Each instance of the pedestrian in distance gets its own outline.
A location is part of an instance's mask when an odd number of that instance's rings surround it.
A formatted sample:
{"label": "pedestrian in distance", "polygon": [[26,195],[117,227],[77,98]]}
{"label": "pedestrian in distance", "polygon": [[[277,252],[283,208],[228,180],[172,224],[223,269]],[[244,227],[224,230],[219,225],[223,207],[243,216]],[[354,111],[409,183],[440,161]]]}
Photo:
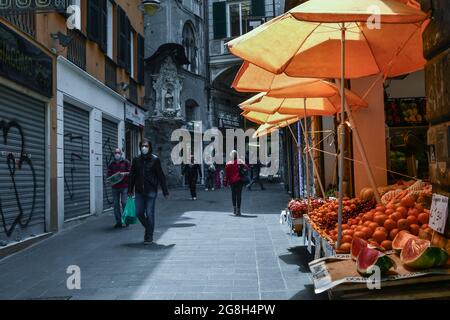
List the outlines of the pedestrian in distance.
{"label": "pedestrian in distance", "polygon": [[112,185],[112,194],[114,209],[114,214],[116,222],[114,228],[118,229],[123,227],[122,222],[122,214],[127,202],[128,182],[128,177],[130,170],[130,162],[124,158],[123,152],[120,148],[116,148],[114,152],[114,157],[113,161],[109,164],[107,174],[107,178],[111,181]]}
{"label": "pedestrian in distance", "polygon": [[189,163],[183,165],[182,172],[183,175],[185,176],[189,186],[192,201],[193,200],[197,200],[197,184],[199,177],[201,180],[202,176],[201,168],[199,164],[195,164],[195,159],[193,155],[191,155],[189,162]]}
{"label": "pedestrian in distance", "polygon": [[148,140],[144,140],[140,143],[141,155],[133,159],[129,179],[129,183],[128,192],[129,196],[135,195],[136,213],[139,220],[145,229],[144,241],[144,245],[149,245],[153,243],[153,238],[155,223],[155,207],[159,186],[161,187],[164,197],[168,200],[169,194],[164,173],[161,166],[161,161],[156,155],[152,154],[152,145]]}
{"label": "pedestrian in distance", "polygon": [[247,177],[248,167],[238,156],[238,152],[235,150],[233,150],[230,155],[231,160],[226,164],[225,171],[225,175],[227,184],[231,186],[232,196],[232,200],[234,211],[235,216],[241,216],[242,192],[243,188],[246,182]]}
{"label": "pedestrian in distance", "polygon": [[215,183],[216,167],[213,162],[208,166],[207,170],[206,187],[206,191],[212,190],[210,191],[215,191]]}
{"label": "pedestrian in distance", "polygon": [[250,171],[251,169],[251,180],[250,184],[247,185],[247,189],[250,191],[251,191],[251,187],[256,183],[260,185],[261,189],[261,190],[265,190],[265,188],[260,178],[262,163],[258,160],[256,164],[252,165]]}

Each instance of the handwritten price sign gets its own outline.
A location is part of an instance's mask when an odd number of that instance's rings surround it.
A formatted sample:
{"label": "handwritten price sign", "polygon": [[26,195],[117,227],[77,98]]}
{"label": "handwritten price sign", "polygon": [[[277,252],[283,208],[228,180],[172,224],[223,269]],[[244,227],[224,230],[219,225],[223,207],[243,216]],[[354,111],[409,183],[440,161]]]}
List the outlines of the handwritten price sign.
{"label": "handwritten price sign", "polygon": [[429,226],[434,230],[441,234],[444,233],[447,220],[448,216],[448,197],[436,194],[433,194],[431,210],[430,215],[430,221]]}

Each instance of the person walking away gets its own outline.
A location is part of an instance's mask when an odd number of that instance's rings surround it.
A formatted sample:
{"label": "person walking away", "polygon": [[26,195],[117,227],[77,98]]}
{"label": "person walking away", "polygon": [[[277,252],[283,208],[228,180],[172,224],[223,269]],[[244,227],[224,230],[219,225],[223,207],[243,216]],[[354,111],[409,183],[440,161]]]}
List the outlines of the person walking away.
{"label": "person walking away", "polygon": [[213,162],[208,167],[207,172],[206,187],[206,191],[209,191],[210,189],[213,191],[215,191],[215,179],[216,167]]}
{"label": "person walking away", "polygon": [[251,170],[251,180],[250,184],[247,185],[247,189],[250,191],[251,191],[251,187],[256,183],[260,185],[261,189],[261,190],[265,190],[264,186],[260,178],[262,163],[258,160],[256,164],[252,165]]}
{"label": "person walking away", "polygon": [[200,165],[195,163],[194,159],[195,161],[193,154],[190,159],[190,163],[183,166],[183,168],[182,172],[186,177],[190,189],[191,197],[192,200],[197,200],[197,182],[199,177],[202,178],[202,174]]}
{"label": "person walking away", "polygon": [[133,159],[129,179],[128,194],[132,197],[135,193],[136,213],[138,218],[145,229],[144,241],[144,245],[149,245],[153,243],[153,238],[155,223],[155,207],[158,191],[158,186],[160,186],[166,199],[169,199],[169,192],[166,183],[166,179],[161,166],[161,161],[157,156],[152,154],[152,145],[148,140],[144,140],[140,143],[141,155]]}
{"label": "person walking away", "polygon": [[109,164],[107,173],[107,177],[109,178],[114,175],[118,175],[121,176],[121,181],[117,183],[112,185],[112,193],[114,209],[114,214],[116,222],[114,228],[118,229],[123,227],[122,222],[122,214],[124,209],[126,205],[127,198],[128,184],[128,177],[130,170],[130,162],[124,158],[122,150],[118,147],[114,152],[114,160]]}
{"label": "person walking away", "polygon": [[226,164],[225,171],[225,175],[227,184],[231,186],[232,196],[232,201],[234,209],[234,215],[241,216],[242,191],[244,184],[244,171],[248,170],[248,167],[245,162],[238,158],[238,154],[236,150],[233,150],[230,155],[231,160]]}

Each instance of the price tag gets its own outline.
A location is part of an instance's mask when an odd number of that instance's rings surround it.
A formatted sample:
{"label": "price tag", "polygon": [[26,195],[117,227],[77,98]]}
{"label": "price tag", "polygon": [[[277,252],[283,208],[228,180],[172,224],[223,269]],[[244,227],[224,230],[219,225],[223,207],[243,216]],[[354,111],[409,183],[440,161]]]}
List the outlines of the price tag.
{"label": "price tag", "polygon": [[448,215],[448,197],[441,195],[433,194],[432,203],[430,214],[430,221],[429,226],[434,230],[440,233],[444,233]]}

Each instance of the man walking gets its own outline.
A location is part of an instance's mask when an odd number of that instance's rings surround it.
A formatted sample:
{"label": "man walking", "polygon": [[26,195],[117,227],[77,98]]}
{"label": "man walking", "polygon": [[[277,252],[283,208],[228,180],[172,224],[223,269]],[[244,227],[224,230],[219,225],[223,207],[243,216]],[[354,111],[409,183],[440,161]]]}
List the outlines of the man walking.
{"label": "man walking", "polygon": [[108,168],[107,177],[110,178],[115,175],[116,175],[114,180],[119,181],[112,185],[112,193],[114,208],[114,213],[116,221],[114,228],[122,228],[122,212],[125,207],[127,199],[128,183],[128,176],[130,169],[130,163],[128,160],[124,159],[122,151],[119,147],[114,152],[114,161],[109,164]]}
{"label": "man walking", "polygon": [[251,168],[251,176],[252,180],[251,180],[250,184],[247,185],[247,189],[250,191],[251,191],[251,187],[256,183],[260,185],[261,189],[261,190],[265,190],[265,189],[262,182],[260,178],[261,169],[262,165],[260,161],[258,160],[256,164],[254,164]]}
{"label": "man walking", "polygon": [[184,165],[182,170],[182,174],[186,177],[190,190],[192,200],[197,200],[197,182],[199,177],[202,178],[202,174],[200,165],[199,164],[195,164],[195,160],[193,155],[191,155],[190,159],[190,163]]}
{"label": "man walking", "polygon": [[215,190],[215,179],[216,167],[213,162],[208,166],[207,170],[206,187],[206,191],[209,191],[211,188],[211,192]]}
{"label": "man walking", "polygon": [[152,148],[151,143],[147,140],[143,140],[140,145],[141,151],[141,155],[133,159],[129,179],[128,195],[133,195],[135,192],[136,213],[141,223],[145,227],[144,245],[149,245],[153,243],[153,238],[155,223],[155,207],[158,190],[158,186],[160,186],[166,199],[169,197],[169,192],[166,183],[166,179],[162,169],[160,159],[156,156],[152,154]]}

